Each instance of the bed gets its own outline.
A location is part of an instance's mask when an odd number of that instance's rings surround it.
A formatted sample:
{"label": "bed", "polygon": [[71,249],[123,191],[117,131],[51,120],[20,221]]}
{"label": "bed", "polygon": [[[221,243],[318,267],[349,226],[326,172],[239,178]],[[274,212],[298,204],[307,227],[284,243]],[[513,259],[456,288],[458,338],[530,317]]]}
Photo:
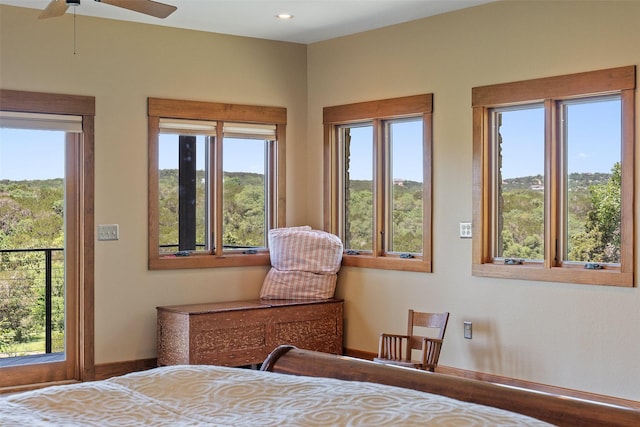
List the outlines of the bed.
{"label": "bed", "polygon": [[433,373],[386,366],[351,358],[281,346],[269,355],[259,370],[207,365],[181,365],[161,367],[99,381],[51,387],[0,397],[0,426],[174,426],[422,426],[426,425],[453,426],[545,426],[549,423],[560,425],[640,425],[640,411],[512,389]]}

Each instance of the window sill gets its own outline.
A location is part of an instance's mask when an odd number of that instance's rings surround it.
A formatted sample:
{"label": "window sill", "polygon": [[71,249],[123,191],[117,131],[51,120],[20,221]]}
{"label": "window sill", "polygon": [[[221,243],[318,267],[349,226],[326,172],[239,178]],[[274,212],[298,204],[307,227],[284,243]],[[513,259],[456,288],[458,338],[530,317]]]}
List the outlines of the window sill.
{"label": "window sill", "polygon": [[150,257],[148,261],[148,270],[190,269],[199,268],[211,268],[240,267],[270,265],[270,257],[268,252],[260,253],[254,254],[226,254],[218,256],[207,254],[193,254],[189,256],[162,256]]}
{"label": "window sill", "polygon": [[502,278],[524,280],[582,284],[627,287],[634,287],[634,281],[633,273],[627,272],[623,272],[618,269],[588,270],[582,268],[570,267],[558,267],[546,268],[541,265],[533,265],[529,264],[517,265],[491,264],[488,263],[484,264],[472,264],[472,276]]}
{"label": "window sill", "polygon": [[398,257],[376,257],[369,255],[362,254],[358,255],[348,255],[344,254],[342,264],[344,266],[366,268],[404,271],[425,272],[431,272],[432,269],[430,260],[426,260],[422,257],[418,257],[406,259],[402,259]]}

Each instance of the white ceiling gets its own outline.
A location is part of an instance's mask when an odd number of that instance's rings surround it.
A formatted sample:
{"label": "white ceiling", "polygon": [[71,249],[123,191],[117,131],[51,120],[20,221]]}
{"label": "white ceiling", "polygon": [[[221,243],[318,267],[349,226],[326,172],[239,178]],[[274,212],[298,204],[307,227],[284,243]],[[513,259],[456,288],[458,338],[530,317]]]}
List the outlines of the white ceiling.
{"label": "white ceiling", "polygon": [[[159,19],[110,5],[98,3],[91,0],[82,0],[81,5],[75,8],[77,15],[83,15],[160,25],[234,35],[307,44],[435,15],[491,2],[496,0],[159,0],[160,2],[177,6],[177,10],[166,19]],[[38,9],[43,10],[50,0],[0,0],[0,4]],[[290,20],[279,20],[274,15],[285,12],[295,16]],[[70,7],[66,14],[73,14],[74,7]]]}

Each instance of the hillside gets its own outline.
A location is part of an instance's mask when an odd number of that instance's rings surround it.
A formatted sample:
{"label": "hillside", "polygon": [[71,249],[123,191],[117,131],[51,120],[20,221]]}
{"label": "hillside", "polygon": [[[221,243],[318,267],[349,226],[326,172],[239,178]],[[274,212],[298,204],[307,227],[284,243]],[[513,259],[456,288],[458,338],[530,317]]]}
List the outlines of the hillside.
{"label": "hillside", "polygon": [[[617,263],[620,255],[620,176],[618,163],[611,174],[572,174],[568,183],[569,201],[566,219],[569,231],[567,254],[569,261]],[[62,179],[24,181],[0,180],[0,250],[22,249],[63,248],[64,187]],[[33,252],[3,252],[0,267],[0,352],[10,350],[17,342],[26,342],[41,334],[43,329],[44,280],[43,251]],[[544,235],[544,205],[541,175],[503,180],[501,205],[502,218],[497,250],[499,256],[542,260]],[[243,173],[229,173],[224,175],[224,246],[266,247],[264,229],[264,178],[261,174]],[[397,181],[393,187],[393,209],[392,252],[422,253],[422,184],[414,181]],[[372,196],[371,181],[351,180],[349,186],[345,245],[346,249],[371,250]],[[160,175],[160,245],[168,245],[167,251],[175,251],[178,239],[178,199],[177,170],[161,170]],[[63,332],[64,278],[61,274],[54,278],[54,325],[57,335]],[[196,216],[197,244],[204,242],[205,218],[203,203],[198,203]],[[63,271],[63,261],[61,257],[54,261],[54,270]],[[197,198],[203,201],[205,188],[204,184],[197,187]],[[200,171],[196,177],[197,183],[204,183],[204,172]]]}

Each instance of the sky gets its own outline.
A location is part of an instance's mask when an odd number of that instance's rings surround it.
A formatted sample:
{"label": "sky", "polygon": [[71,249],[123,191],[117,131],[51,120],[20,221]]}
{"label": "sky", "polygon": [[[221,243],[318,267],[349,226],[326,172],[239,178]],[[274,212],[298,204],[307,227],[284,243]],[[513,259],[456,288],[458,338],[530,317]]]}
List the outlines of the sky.
{"label": "sky", "polygon": [[[223,153],[223,163],[225,172],[248,172],[264,174],[265,164],[265,160],[264,142],[261,140],[233,138],[226,138]],[[177,169],[178,165],[178,148],[177,139],[178,135],[170,134],[160,134],[160,141],[159,169]],[[204,136],[196,136],[197,151],[196,160],[198,170],[204,170],[204,160],[206,156],[204,153]]]}
{"label": "sky", "polygon": [[[423,182],[423,157],[415,153],[422,153],[422,123],[420,119],[413,121],[404,121],[392,123],[392,139],[393,143],[392,156],[393,161],[392,166],[394,178],[419,182]],[[373,131],[372,126],[350,127],[351,142],[350,155],[350,178],[357,180],[372,180],[373,149],[372,145]]]}
{"label": "sky", "polygon": [[21,180],[63,178],[64,174],[64,147],[65,133],[61,131],[28,131],[24,130],[0,128],[0,180]]}
{"label": "sky", "polygon": [[[613,165],[621,159],[620,146],[621,134],[620,101],[607,99],[596,103],[583,103],[577,102],[568,104],[568,154],[567,159],[569,172],[595,172],[610,173]],[[502,177],[506,179],[527,176],[544,175],[544,169],[544,111],[542,107],[533,109],[511,109],[503,112],[503,120],[500,132],[502,136],[502,154],[503,158]],[[612,134],[616,136],[618,144],[609,143]]]}
{"label": "sky", "polygon": [[[609,173],[614,163],[620,160],[620,151],[612,148],[613,144],[606,143],[605,134],[614,134],[620,141],[620,102],[608,100],[596,103],[570,103],[568,116],[569,150],[568,159],[569,171]],[[59,131],[29,131],[0,128],[0,179],[19,180],[60,178],[64,173],[64,133]],[[543,174],[544,168],[542,108],[524,110],[508,110],[503,112],[503,123],[500,131],[503,138],[503,163],[502,178],[510,178]],[[402,142],[395,144],[393,159],[394,178],[422,181],[421,158],[412,154],[419,149],[421,126],[415,122],[405,122],[394,125],[394,141]],[[264,152],[261,142],[253,140],[239,140],[234,143],[225,145],[225,171],[243,171],[264,173]],[[371,179],[371,127],[352,128],[351,179]],[[176,168],[177,151],[166,149],[161,141],[161,153],[160,168]],[[199,168],[203,168],[202,156],[198,156]],[[434,144],[446,142],[434,140]]]}

